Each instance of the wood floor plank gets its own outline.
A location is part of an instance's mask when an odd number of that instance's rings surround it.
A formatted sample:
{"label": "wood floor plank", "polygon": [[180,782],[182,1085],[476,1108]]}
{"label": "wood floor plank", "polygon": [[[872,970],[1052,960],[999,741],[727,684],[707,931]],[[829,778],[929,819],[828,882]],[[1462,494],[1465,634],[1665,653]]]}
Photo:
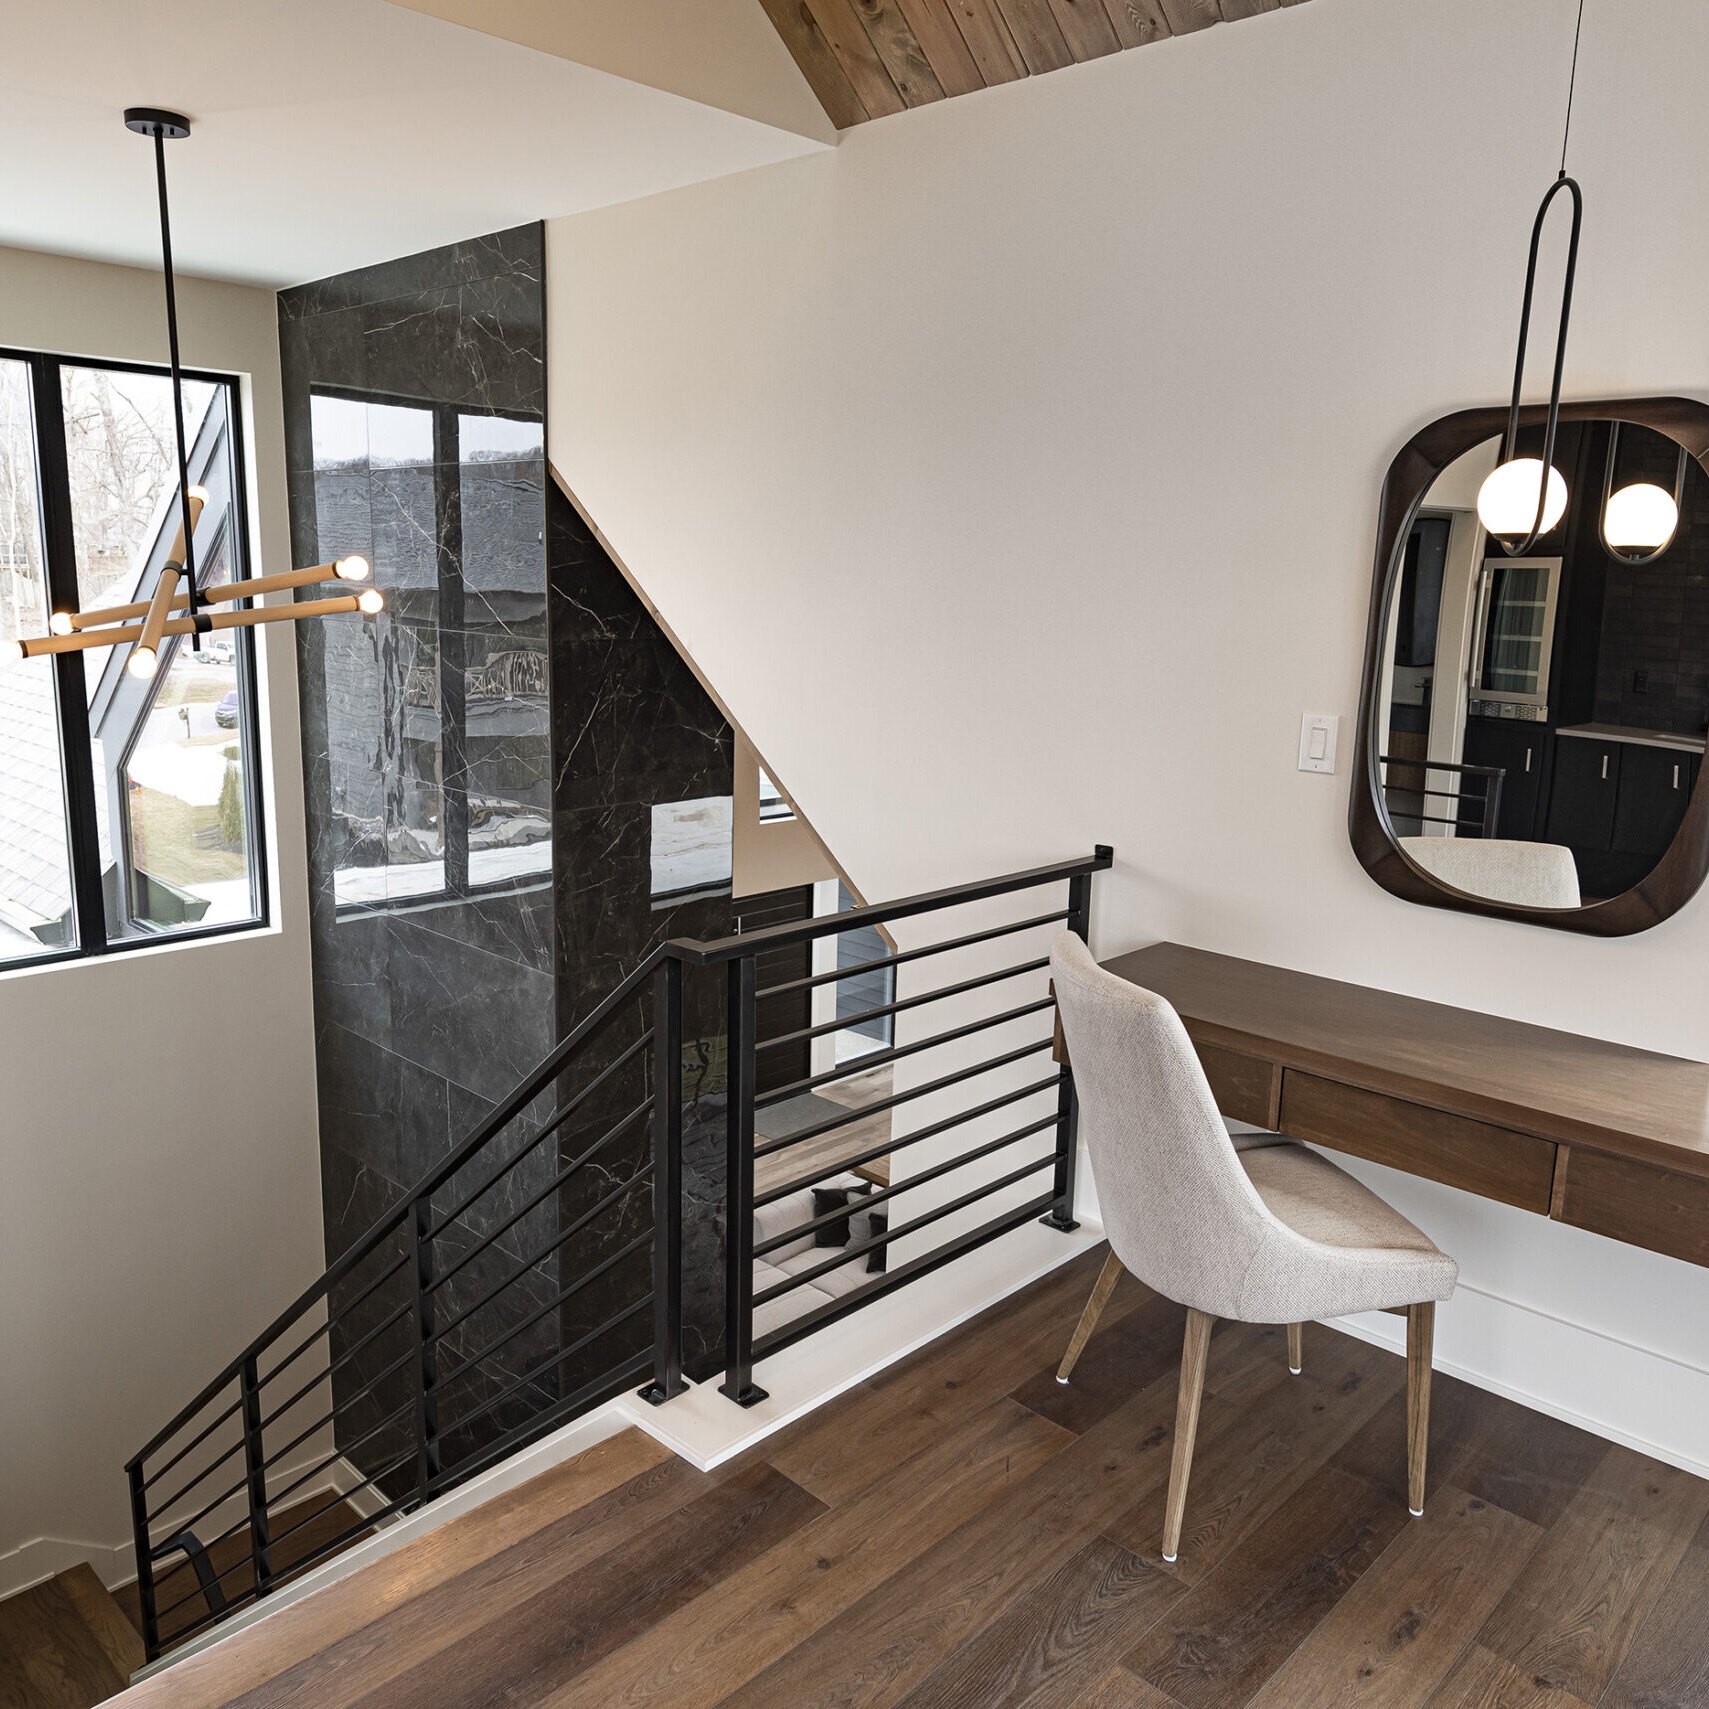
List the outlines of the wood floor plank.
{"label": "wood floor plank", "polygon": [[1072,1705],[1080,1690],[1101,1677],[1177,1595],[1153,1566],[1100,1537],[1092,1541],[1047,1580],[1026,1594],[970,1643],[961,1647],[901,1700],[902,1709],[960,1709],[977,1704],[983,1709],[1044,1709]]}
{"label": "wood floor plank", "polygon": [[1180,1366],[1186,1308],[1154,1295],[1111,1322],[1102,1320],[1081,1354],[1068,1384],[1058,1383],[1056,1373],[1061,1349],[1010,1392],[1015,1400],[1065,1428],[1081,1434],[1171,1370]]}
{"label": "wood floor plank", "polygon": [[501,1709],[502,1705],[539,1700],[825,1512],[824,1506],[763,1462],[755,1464],[629,1539],[619,1548],[529,1597],[514,1597],[506,1610],[466,1637],[356,1700],[339,1695],[338,1702],[359,1702],[361,1709]]}
{"label": "wood floor plank", "polygon": [[1073,1437],[1005,1398],[972,1419],[940,1434],[928,1447],[605,1660],[539,1703],[565,1709],[593,1704],[669,1704],[672,1709],[708,1709],[733,1693],[1036,1468],[1073,1446]]}
{"label": "wood floor plank", "polygon": [[88,1709],[121,1691],[125,1683],[59,1583],[49,1580],[0,1603],[0,1655],[7,1657],[0,1680],[22,1709]]}
{"label": "wood floor plank", "polygon": [[1188,1709],[1240,1709],[1358,1580],[1408,1520],[1405,1508],[1368,1483],[1329,1465],[1318,1470],[1247,1539],[1244,1547],[1193,1588],[1122,1662]]}
{"label": "wood floor plank", "polygon": [[1116,1666],[1088,1691],[1074,1701],[1073,1709],[1178,1709],[1173,1700],[1123,1667]]}
{"label": "wood floor plank", "polygon": [[1333,1704],[1338,1709],[1421,1709],[1527,1562],[1543,1534],[1538,1526],[1457,1489],[1442,1487],[1423,1518],[1412,1521],[1255,1696],[1252,1709],[1310,1709]]}
{"label": "wood floor plank", "polygon": [[[1429,1482],[1450,1484],[1545,1528],[1553,1524],[1606,1453],[1609,1444],[1603,1439],[1437,1371],[1432,1382],[1429,1459]],[[1336,1463],[1402,1495],[1406,1493],[1404,1396],[1373,1419],[1368,1433],[1336,1454]]]}
{"label": "wood floor plank", "polygon": [[[1270,1387],[1236,1408],[1219,1399],[1205,1404],[1188,1492],[1184,1530],[1177,1561],[1166,1569],[1187,1584],[1199,1583],[1350,1438],[1364,1431],[1375,1414],[1404,1395],[1405,1363],[1392,1353],[1337,1333],[1321,1331],[1314,1337],[1312,1363],[1301,1376],[1292,1376],[1280,1358],[1270,1364]],[[1146,1559],[1160,1564],[1164,1503],[1152,1499],[1113,1519],[1104,1534]],[[1404,1493],[1404,1444],[1392,1457]]]}
{"label": "wood floor plank", "polygon": [[[1131,1505],[1148,1491],[1158,1498],[1168,1475],[1175,1405],[1175,1376],[1170,1373],[1003,1493],[900,1570],[895,1570],[806,1644],[792,1650],[732,1697],[725,1709],[878,1709],[897,1702],[957,1648],[967,1643],[1095,1537],[1109,1513]],[[1158,1575],[1157,1592],[1166,1599],[1179,1593],[1173,1581]]]}
{"label": "wood floor plank", "polygon": [[1709,1482],[1617,1446],[1612,1446],[1555,1523],[1523,1573],[1480,1632],[1479,1643],[1523,1670],[1591,1703],[1599,1700],[1626,1654],[1641,1622],[1657,1604],[1709,1509]]}
{"label": "wood floor plank", "polygon": [[1427,1709],[1587,1709],[1582,1700],[1541,1681],[1474,1643],[1463,1654],[1458,1663],[1428,1701]]}
{"label": "wood floor plank", "polygon": [[[515,1562],[488,1565],[532,1538],[556,1560],[562,1548],[599,1547],[601,1524],[616,1538],[635,1528],[633,1514],[655,1502],[681,1504],[706,1487],[705,1478],[650,1437],[632,1428],[597,1445],[324,1589],[269,1616],[244,1635],[242,1642],[217,1645],[134,1687],[126,1708],[202,1709],[235,1702],[319,1704],[320,1677],[355,1664],[373,1650],[386,1617],[399,1616],[388,1637],[403,1642],[415,1626],[463,1616],[478,1624],[474,1591],[482,1582]],[[438,1608],[432,1593],[456,1578],[465,1581],[447,1611]]]}
{"label": "wood floor plank", "polygon": [[1709,1523],[1706,1519],[1615,1674],[1601,1704],[1607,1709],[1656,1709],[1662,1705],[1709,1705],[1709,1552]]}
{"label": "wood floor plank", "polygon": [[124,1615],[114,1598],[86,1562],[57,1575],[56,1581],[65,1593],[121,1678],[126,1679],[146,1663],[145,1649],[139,1633]]}
{"label": "wood floor plank", "polygon": [[[924,1448],[941,1433],[983,1410],[1046,1364],[1058,1361],[1099,1270],[1106,1247],[1098,1246],[1015,1298],[1004,1302],[775,1437],[766,1454],[768,1461],[814,1496],[835,1506]],[[1105,1310],[1105,1324],[1114,1324],[1152,1295],[1131,1277],[1124,1277]]]}

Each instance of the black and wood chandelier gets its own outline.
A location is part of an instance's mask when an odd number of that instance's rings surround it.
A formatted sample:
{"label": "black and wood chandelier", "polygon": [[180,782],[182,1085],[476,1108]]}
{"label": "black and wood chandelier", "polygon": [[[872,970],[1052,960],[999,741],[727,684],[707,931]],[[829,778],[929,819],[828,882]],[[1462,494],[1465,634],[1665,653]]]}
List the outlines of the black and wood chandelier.
{"label": "black and wood chandelier", "polygon": [[190,119],[169,110],[137,107],[123,113],[127,129],[154,141],[176,448],[179,522],[172,546],[150,599],[86,612],[63,610],[52,613],[49,635],[15,642],[23,658],[111,646],[130,646],[129,672],[150,679],[158,669],[164,638],[187,635],[198,652],[201,636],[213,631],[350,613],[372,616],[384,609],[384,595],[376,587],[268,607],[212,609],[273,593],[326,583],[362,583],[371,573],[367,560],[355,554],[324,564],[206,588],[197,587],[193,534],[208,494],[190,483],[164,144],[190,136]]}

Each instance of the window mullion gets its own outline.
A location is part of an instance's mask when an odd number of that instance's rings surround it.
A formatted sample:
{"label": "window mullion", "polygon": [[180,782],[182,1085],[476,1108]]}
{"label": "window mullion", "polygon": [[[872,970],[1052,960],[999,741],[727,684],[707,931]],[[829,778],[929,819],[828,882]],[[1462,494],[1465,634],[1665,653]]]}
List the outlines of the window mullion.
{"label": "window mullion", "polygon": [[[108,947],[88,706],[83,653],[77,650],[53,656],[75,915],[79,945],[84,953],[104,953]],[[74,533],[63,412],[60,365],[55,358],[38,356],[30,358],[41,522],[51,610],[77,611],[80,607]]]}

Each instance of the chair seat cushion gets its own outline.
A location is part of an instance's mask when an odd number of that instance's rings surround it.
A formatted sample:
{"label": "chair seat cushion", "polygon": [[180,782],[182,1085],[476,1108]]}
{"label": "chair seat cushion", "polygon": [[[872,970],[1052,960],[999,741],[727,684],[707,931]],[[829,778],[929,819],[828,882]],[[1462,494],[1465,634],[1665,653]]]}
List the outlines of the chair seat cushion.
{"label": "chair seat cushion", "polygon": [[1377,1195],[1327,1159],[1297,1142],[1286,1141],[1240,1151],[1237,1159],[1268,1210],[1294,1233],[1334,1260],[1332,1270],[1311,1281],[1279,1251],[1253,1265],[1242,1315],[1253,1321],[1299,1321],[1451,1297],[1457,1277],[1457,1265],[1419,1229]]}

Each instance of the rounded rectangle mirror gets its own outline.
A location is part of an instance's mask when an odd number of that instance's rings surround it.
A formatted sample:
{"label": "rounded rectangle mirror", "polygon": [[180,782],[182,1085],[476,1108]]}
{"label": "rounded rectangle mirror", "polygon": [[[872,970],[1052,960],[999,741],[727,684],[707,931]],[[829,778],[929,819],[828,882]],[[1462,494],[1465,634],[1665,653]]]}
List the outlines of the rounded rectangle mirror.
{"label": "rounded rectangle mirror", "polygon": [[1605,936],[1639,932],[1677,912],[1709,875],[1709,788],[1701,789],[1709,700],[1709,405],[1669,398],[1563,404],[1548,490],[1547,527],[1520,556],[1514,552],[1537,517],[1544,409],[1524,409],[1513,457],[1494,480],[1507,411],[1467,410],[1434,422],[1405,445],[1390,467],[1382,498],[1350,806],[1352,846],[1375,881],[1406,900]]}

